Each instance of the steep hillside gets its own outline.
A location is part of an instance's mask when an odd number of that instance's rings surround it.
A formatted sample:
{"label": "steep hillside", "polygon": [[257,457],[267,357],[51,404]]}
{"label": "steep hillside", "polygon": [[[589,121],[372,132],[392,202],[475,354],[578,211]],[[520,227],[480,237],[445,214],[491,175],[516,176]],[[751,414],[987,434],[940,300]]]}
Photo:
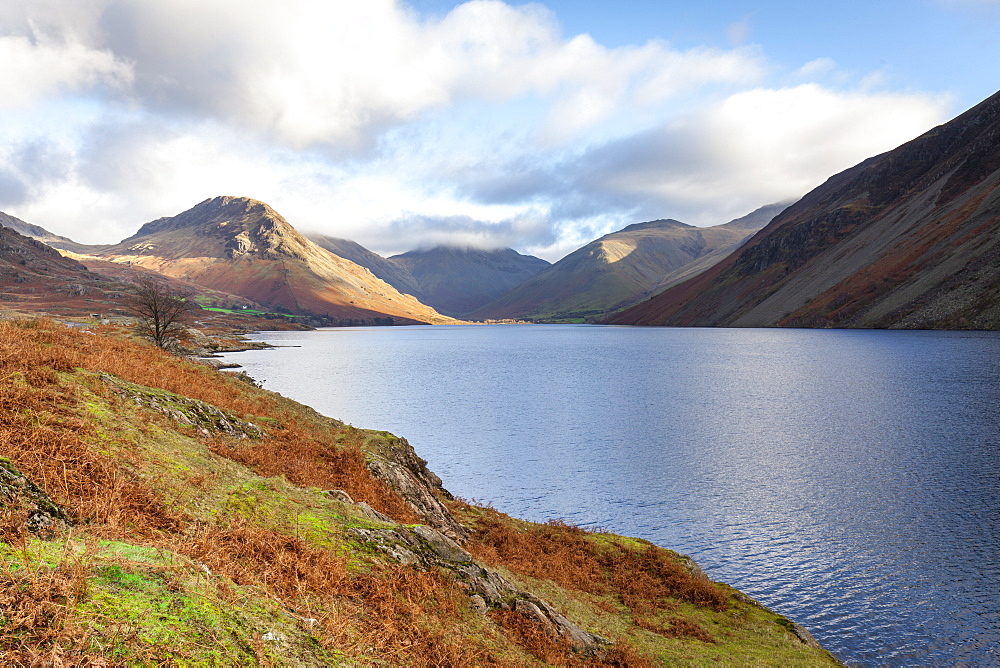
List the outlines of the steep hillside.
{"label": "steep hillside", "polygon": [[0,323],[0,659],[4,665],[354,665],[519,666],[556,665],[631,666],[680,665],[833,666],[837,663],[798,626],[724,585],[711,582],[689,559],[645,542],[558,524],[532,524],[453,500],[406,442],[387,433],[356,429],[235,378],[100,331],[82,331],[33,320]]}
{"label": "steep hillside", "polygon": [[353,241],[319,235],[308,237],[325,249],[367,268],[375,275],[405,294],[412,295],[445,315],[460,317],[491,302],[509,290],[550,265],[546,260],[518,253],[512,249],[483,250],[442,246],[427,250],[416,250],[387,258],[372,252]]}
{"label": "steep hillside", "polygon": [[403,295],[362,267],[321,248],[300,234],[267,204],[247,198],[216,196],[174,217],[162,218],[144,225],[136,234],[116,245],[101,248],[95,255],[115,262],[136,264],[165,275],[180,278],[211,288],[242,296],[271,308],[292,313],[321,315],[344,322],[372,323],[385,321],[389,318],[398,323],[428,322],[439,323],[452,321],[411,297]]}
{"label": "steep hillside", "polygon": [[908,328],[1000,328],[1000,97],[999,93],[951,121],[894,150],[872,158],[833,177],[783,212],[741,249],[709,271],[609,320],[613,323],[718,326],[899,327]]}
{"label": "steep hillside", "polygon": [[56,249],[71,251],[77,253],[84,253],[91,252],[99,247],[77,243],[66,237],[55,234],[39,226],[30,224],[13,216],[0,212],[0,226],[12,229],[23,235],[34,239]]}
{"label": "steep hillside", "polygon": [[308,235],[308,238],[321,247],[335,254],[369,270],[378,278],[393,286],[399,292],[420,298],[420,285],[407,269],[351,240],[321,235]]}
{"label": "steep hillside", "polygon": [[661,220],[634,224],[589,243],[523,283],[490,304],[469,314],[469,319],[510,318],[554,320],[593,319],[629,304],[656,288],[665,276],[717,251],[725,249],[731,251],[755,231],[751,224],[752,218],[738,225],[730,224],[706,228],[693,227],[675,220]]}
{"label": "steep hillside", "polygon": [[61,254],[47,245],[19,233],[6,225],[6,220],[0,230],[0,309],[49,313],[55,315],[79,315],[95,312],[100,313],[116,305],[126,287],[118,282],[106,279],[90,271],[82,264]]}
{"label": "steep hillside", "polygon": [[482,250],[470,248],[438,247],[428,250],[416,250],[388,258],[391,262],[407,271],[417,281],[421,301],[448,315],[461,317],[493,301],[511,289],[550,266],[549,262],[533,256],[523,255],[511,249]]}

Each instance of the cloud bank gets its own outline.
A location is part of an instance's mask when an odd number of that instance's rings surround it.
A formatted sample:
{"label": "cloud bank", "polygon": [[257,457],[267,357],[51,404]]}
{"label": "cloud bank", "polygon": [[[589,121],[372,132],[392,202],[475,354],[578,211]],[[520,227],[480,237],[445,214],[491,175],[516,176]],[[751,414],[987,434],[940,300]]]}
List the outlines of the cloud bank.
{"label": "cloud bank", "polygon": [[267,201],[298,227],[356,240],[380,252],[393,253],[432,243],[512,247],[553,259],[596,236],[638,220],[671,217],[695,224],[720,224],[769,202],[803,194],[833,173],[914,137],[945,118],[949,100],[921,93],[872,90],[870,82],[832,88],[819,83],[838,67],[830,58],[814,58],[782,73],[758,46],[678,48],[660,40],[614,48],[603,46],[587,35],[563,35],[557,16],[540,5],[512,6],[496,0],[472,0],[437,18],[424,17],[402,1],[374,0],[358,3],[311,0],[92,0],[39,0],[0,9],[0,139],[0,209],[83,242],[106,243],[128,236],[144,221],[179,212],[212,195],[245,195]]}

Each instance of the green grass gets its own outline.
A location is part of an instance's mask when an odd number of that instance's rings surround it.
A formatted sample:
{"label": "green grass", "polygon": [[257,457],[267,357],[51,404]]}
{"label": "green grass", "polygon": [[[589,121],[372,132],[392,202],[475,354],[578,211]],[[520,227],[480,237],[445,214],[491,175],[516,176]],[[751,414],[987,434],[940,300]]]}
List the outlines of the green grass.
{"label": "green grass", "polygon": [[190,559],[176,553],[116,541],[69,540],[52,543],[31,540],[22,550],[12,550],[0,543],[0,556],[9,570],[21,574],[24,583],[61,571],[73,570],[81,574],[77,599],[66,603],[70,607],[59,631],[73,638],[77,656],[101,656],[121,665],[257,665],[261,664],[340,665],[344,657],[339,652],[325,650],[302,619],[288,613],[279,602],[250,587],[240,587],[222,576],[211,574]]}
{"label": "green grass", "polygon": [[202,310],[232,314],[243,314],[259,316],[275,316],[289,318],[302,318],[307,316],[296,315],[274,312],[263,311],[254,309],[230,309],[218,307],[201,306]]}

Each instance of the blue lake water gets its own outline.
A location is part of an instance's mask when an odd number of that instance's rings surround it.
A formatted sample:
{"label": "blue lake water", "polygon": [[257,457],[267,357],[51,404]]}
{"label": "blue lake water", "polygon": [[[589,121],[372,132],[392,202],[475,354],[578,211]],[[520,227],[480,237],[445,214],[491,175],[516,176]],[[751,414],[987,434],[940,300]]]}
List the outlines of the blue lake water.
{"label": "blue lake water", "polygon": [[287,347],[229,355],[265,386],[356,426],[389,430],[408,439],[454,494],[530,520],[557,518],[650,540],[694,557],[713,579],[727,582],[806,626],[839,659],[853,665],[1000,665],[1000,333],[883,331],[686,329],[531,325],[505,326],[354,328],[264,334],[254,337]]}

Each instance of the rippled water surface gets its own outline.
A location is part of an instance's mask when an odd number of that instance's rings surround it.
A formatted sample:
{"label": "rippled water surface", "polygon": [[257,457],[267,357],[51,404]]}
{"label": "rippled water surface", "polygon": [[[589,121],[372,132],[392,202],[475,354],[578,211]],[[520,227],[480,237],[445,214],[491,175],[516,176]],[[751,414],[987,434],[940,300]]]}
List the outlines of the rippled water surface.
{"label": "rippled water surface", "polygon": [[693,556],[714,579],[728,582],[804,625],[843,662],[864,665],[1000,665],[1000,333],[682,329],[538,325],[330,329],[316,332],[266,333],[257,337],[288,348],[230,355],[268,387],[357,426],[384,429],[408,438],[453,493],[528,519],[560,518],[644,538]]}

